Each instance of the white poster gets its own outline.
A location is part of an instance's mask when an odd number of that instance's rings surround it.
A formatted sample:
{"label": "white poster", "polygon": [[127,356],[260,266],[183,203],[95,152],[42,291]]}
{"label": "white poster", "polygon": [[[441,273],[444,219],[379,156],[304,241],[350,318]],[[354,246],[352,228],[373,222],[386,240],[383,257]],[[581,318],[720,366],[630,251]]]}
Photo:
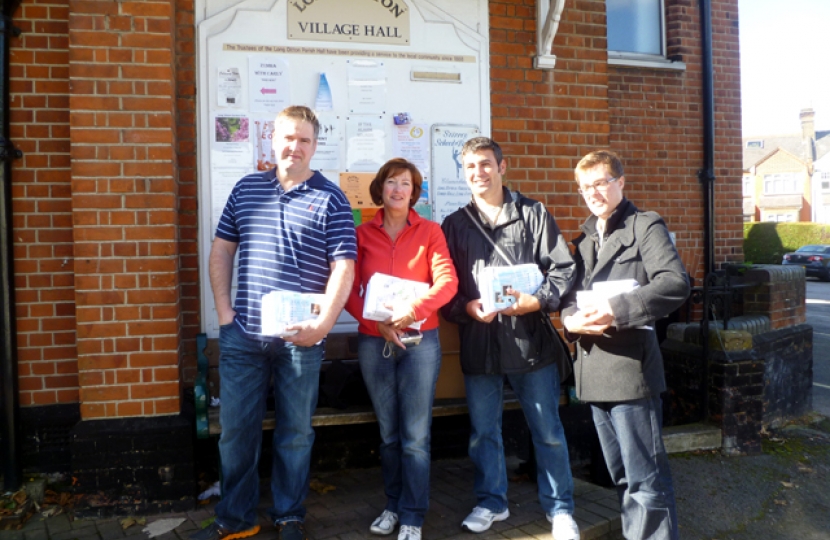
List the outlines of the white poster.
{"label": "white poster", "polygon": [[339,171],[341,168],[341,162],[342,120],[338,115],[330,113],[322,113],[317,115],[320,123],[320,129],[316,151],[311,161],[310,167],[314,170],[326,170]]}
{"label": "white poster", "polygon": [[425,124],[409,124],[405,125],[395,126],[395,131],[393,141],[393,154],[397,157],[401,157],[408,160],[416,166],[425,177],[429,175],[429,157],[430,153],[429,140],[429,126]]}
{"label": "white poster", "polygon": [[276,157],[273,148],[274,117],[270,115],[266,116],[259,116],[252,119],[254,128],[252,134],[254,138],[253,146],[254,148],[254,158],[253,162],[255,171],[264,171],[272,169],[276,166]]}
{"label": "white poster", "polygon": [[384,128],[384,119],[380,116],[349,116],[346,120],[347,159],[346,170],[352,172],[376,172],[385,162],[385,144],[386,134]]}
{"label": "white poster", "polygon": [[217,98],[219,107],[237,107],[241,106],[240,100],[242,87],[240,74],[238,66],[225,69],[219,69],[217,81]]}
{"label": "white poster", "polygon": [[434,212],[434,219],[440,223],[451,213],[468,203],[471,197],[471,193],[464,178],[461,157],[461,148],[468,139],[481,135],[479,129],[473,126],[436,125],[431,128],[432,197]]}
{"label": "white poster", "polygon": [[290,82],[287,62],[277,57],[269,55],[253,55],[248,57],[249,77],[249,108],[251,112],[266,112],[277,113],[286,107],[290,105]]}
{"label": "white poster", "polygon": [[228,196],[232,188],[241,177],[252,172],[254,168],[251,163],[252,151],[252,138],[250,130],[250,119],[245,115],[218,114],[214,117],[210,156],[211,198],[211,227],[215,230]]}
{"label": "white poster", "polygon": [[333,99],[332,92],[325,73],[320,73],[317,96],[315,102],[315,111],[331,111],[333,108]]}
{"label": "white poster", "polygon": [[348,60],[348,88],[349,114],[386,114],[386,71],[383,63],[370,60]]}

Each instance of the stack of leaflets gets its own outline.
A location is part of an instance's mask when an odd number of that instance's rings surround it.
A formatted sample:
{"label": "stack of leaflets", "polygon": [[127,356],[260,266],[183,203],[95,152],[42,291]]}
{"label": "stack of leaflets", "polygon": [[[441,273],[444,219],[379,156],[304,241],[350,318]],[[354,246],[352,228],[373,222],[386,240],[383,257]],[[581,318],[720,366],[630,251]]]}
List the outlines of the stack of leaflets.
{"label": "stack of leaflets", "polygon": [[[364,302],[363,317],[368,320],[385,321],[394,315],[396,316],[404,310],[409,310],[414,301],[428,293],[430,287],[428,283],[421,282],[399,278],[381,273],[375,273],[368,282],[364,296]],[[408,328],[419,329],[423,321],[417,321]]]}
{"label": "stack of leaflets", "polygon": [[261,306],[262,320],[262,335],[284,337],[296,334],[296,330],[287,332],[285,328],[299,322],[314,319],[320,314],[320,304],[324,301],[324,294],[301,293],[288,291],[273,291],[262,296]]}
{"label": "stack of leaflets", "polygon": [[636,279],[626,279],[624,280],[613,280],[602,282],[596,282],[592,284],[592,290],[577,291],[577,309],[583,309],[589,305],[598,303],[599,302],[621,294],[630,292],[639,287],[639,284]]}
{"label": "stack of leaflets", "polygon": [[483,313],[491,313],[508,308],[515,302],[515,297],[506,292],[511,288],[516,291],[529,294],[534,294],[542,284],[544,277],[536,264],[531,263],[502,267],[487,267],[478,272],[477,279]]}

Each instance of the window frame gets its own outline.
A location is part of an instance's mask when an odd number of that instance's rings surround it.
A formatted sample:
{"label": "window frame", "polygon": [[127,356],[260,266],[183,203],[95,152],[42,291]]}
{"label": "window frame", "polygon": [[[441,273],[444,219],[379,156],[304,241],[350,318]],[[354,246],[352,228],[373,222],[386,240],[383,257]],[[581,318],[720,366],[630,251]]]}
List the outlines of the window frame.
{"label": "window frame", "polygon": [[[658,0],[660,13],[660,43],[661,53],[659,54],[622,51],[616,51],[609,48],[607,50],[609,65],[617,65],[633,67],[640,67],[681,71],[685,71],[686,67],[685,63],[681,61],[673,61],[668,58],[667,41],[666,5],[665,0]],[[606,6],[606,41],[607,39],[607,28],[611,26],[611,22]]]}
{"label": "window frame", "polygon": [[[788,195],[803,195],[804,186],[803,179],[799,178],[797,173],[785,172],[787,173],[781,173],[765,174],[763,177],[763,193],[765,196]],[[774,187],[776,181],[780,181],[782,188],[786,186],[786,182],[792,182],[792,191],[775,191]],[[768,182],[772,182],[773,189],[768,189]]]}

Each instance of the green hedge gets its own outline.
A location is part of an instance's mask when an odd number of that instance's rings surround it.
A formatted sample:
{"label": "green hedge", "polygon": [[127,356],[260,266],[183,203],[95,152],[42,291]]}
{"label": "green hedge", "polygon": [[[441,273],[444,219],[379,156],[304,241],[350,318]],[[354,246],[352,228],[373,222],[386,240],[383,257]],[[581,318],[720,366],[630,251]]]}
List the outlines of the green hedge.
{"label": "green hedge", "polygon": [[793,251],[799,247],[809,244],[830,244],[830,225],[809,223],[785,223],[761,222],[761,223],[744,223],[744,260],[749,263],[762,264],[780,264],[784,253]]}

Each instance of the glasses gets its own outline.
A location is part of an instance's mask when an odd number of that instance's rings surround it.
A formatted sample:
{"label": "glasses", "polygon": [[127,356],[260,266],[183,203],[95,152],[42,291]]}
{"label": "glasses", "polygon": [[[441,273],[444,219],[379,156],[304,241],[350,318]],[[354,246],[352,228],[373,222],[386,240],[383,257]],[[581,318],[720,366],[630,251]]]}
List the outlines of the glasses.
{"label": "glasses", "polygon": [[583,195],[591,194],[595,191],[602,193],[605,193],[608,189],[611,183],[617,181],[619,177],[614,178],[597,180],[591,184],[585,185],[580,185],[578,192]]}

